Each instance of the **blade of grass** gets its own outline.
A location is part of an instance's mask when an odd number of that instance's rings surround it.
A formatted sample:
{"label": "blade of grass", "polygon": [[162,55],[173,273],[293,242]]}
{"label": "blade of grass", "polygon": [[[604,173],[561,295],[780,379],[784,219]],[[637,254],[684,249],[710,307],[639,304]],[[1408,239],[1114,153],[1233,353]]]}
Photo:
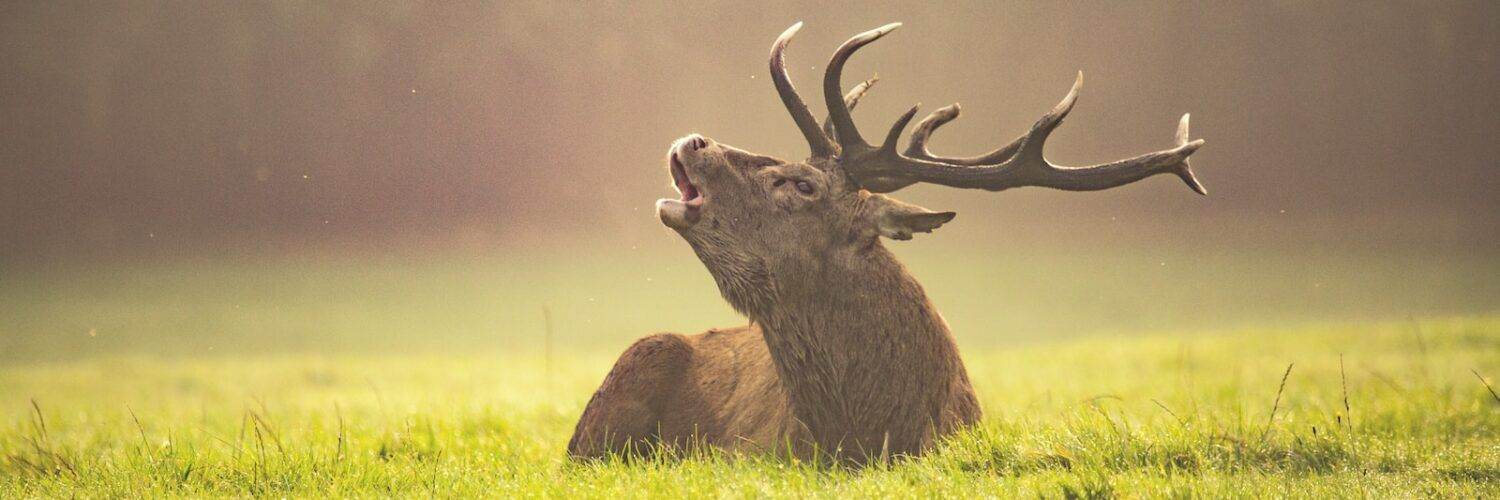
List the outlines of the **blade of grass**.
{"label": "blade of grass", "polygon": [[1500,396],[1484,377],[1475,369],[1471,368],[1471,372],[1475,375],[1486,388],[1492,396],[1497,403],[1500,403]]}
{"label": "blade of grass", "polygon": [[1281,379],[1277,394],[1273,403],[1273,407],[1266,426],[1257,443],[1262,444],[1270,433],[1276,414],[1279,409],[1279,403],[1283,394],[1290,373],[1295,363],[1289,363]]}

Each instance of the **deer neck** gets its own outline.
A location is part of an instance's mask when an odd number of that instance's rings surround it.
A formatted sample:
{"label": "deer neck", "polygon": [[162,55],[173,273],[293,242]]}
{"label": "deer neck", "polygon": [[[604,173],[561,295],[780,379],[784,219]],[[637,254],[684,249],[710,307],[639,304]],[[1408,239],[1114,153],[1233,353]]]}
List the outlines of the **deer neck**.
{"label": "deer neck", "polygon": [[785,264],[770,267],[766,274],[771,283],[766,296],[745,304],[745,312],[761,327],[770,352],[799,419],[808,426],[823,446],[877,446],[910,451],[925,445],[933,425],[942,419],[941,411],[955,377],[963,377],[963,369],[951,332],[918,283],[884,246],[877,244],[846,255],[784,260]]}

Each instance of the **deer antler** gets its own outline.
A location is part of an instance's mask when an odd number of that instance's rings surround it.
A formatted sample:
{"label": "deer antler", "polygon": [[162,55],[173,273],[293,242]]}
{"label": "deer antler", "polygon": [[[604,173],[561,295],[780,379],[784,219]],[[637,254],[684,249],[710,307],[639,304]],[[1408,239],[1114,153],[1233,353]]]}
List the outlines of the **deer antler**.
{"label": "deer antler", "polygon": [[835,146],[823,133],[814,117],[792,84],[785,69],[784,52],[791,39],[802,27],[803,22],[797,22],[782,33],[774,43],[771,52],[769,66],[773,82],[781,99],[808,143],[813,157],[828,157],[835,154]]}
{"label": "deer antler", "polygon": [[[844,95],[843,101],[847,109],[852,111],[866,92],[879,80],[878,74],[860,83]],[[825,118],[823,125],[823,132],[831,141],[836,134],[832,120],[832,115]]]}
{"label": "deer antler", "polygon": [[[838,144],[831,141],[835,134],[832,117],[826,118],[820,130],[809,110],[791,82],[785,68],[784,53],[792,38],[801,28],[803,23],[797,22],[781,34],[773,45],[770,57],[770,70],[773,82],[784,104],[809,143],[813,157],[830,157],[839,153]],[[878,81],[877,75],[855,86],[843,97],[844,110],[852,110],[866,91]]]}
{"label": "deer antler", "polygon": [[896,150],[900,136],[919,108],[913,107],[897,120],[880,146],[873,146],[863,139],[849,113],[851,106],[841,94],[841,75],[844,64],[855,51],[898,28],[901,24],[893,23],[860,34],[848,40],[835,51],[825,71],[823,92],[835,143],[830,145],[825,135],[820,142],[814,142],[798,111],[811,123],[811,115],[788,81],[780,63],[785,44],[800,27],[800,22],[784,33],[773,48],[772,67],[778,90],[813,147],[813,158],[835,158],[849,176],[872,192],[889,192],[920,182],[963,188],[976,188],[995,191],[1024,186],[1038,186],[1077,191],[1102,190],[1127,184],[1156,174],[1169,173],[1176,175],[1197,193],[1206,194],[1206,189],[1194,178],[1187,158],[1205,143],[1201,140],[1188,141],[1188,114],[1181,117],[1176,136],[1176,147],[1110,163],[1084,167],[1070,167],[1053,164],[1043,157],[1045,141],[1071,110],[1076,102],[1082,82],[1081,71],[1071,90],[1059,104],[1035,123],[1030,131],[1005,146],[983,155],[966,158],[941,157],[928,152],[927,141],[935,130],[958,116],[960,109],[957,104],[937,110],[922,121],[911,135],[910,144],[904,154]]}

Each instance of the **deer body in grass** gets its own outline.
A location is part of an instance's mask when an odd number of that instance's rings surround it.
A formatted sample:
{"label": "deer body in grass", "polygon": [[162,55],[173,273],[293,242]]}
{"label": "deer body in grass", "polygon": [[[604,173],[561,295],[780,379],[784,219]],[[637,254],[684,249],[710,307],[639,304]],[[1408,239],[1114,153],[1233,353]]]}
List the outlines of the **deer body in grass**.
{"label": "deer body in grass", "polygon": [[657,202],[658,218],[685,239],[712,276],[725,300],[750,320],[749,326],[711,330],[697,335],[659,334],[640,339],[624,352],[586,406],[567,449],[574,458],[649,453],[666,448],[701,445],[752,451],[786,450],[801,456],[825,455],[860,464],[881,457],[921,454],[942,436],[976,422],[982,414],[950,330],[921,287],[880,239],[906,240],[949,222],[955,213],[932,211],[882,195],[919,182],[995,191],[1030,185],[1078,191],[1109,189],[1162,173],[1177,175],[1198,193],[1206,193],[1189,168],[1188,158],[1204,141],[1189,141],[1187,115],[1180,121],[1174,148],[1088,168],[1057,166],[1043,158],[1043,144],[1075,104],[1081,81],[1027,133],[988,154],[965,158],[936,156],[925,146],[931,133],[960,114],[957,104],[936,111],[917,124],[904,151],[896,145],[918,108],[901,115],[880,145],[867,143],[849,114],[873,79],[844,94],[840,80],[844,64],[853,52],[899,27],[896,23],[857,35],[837,49],[826,68],[822,94],[830,115],[820,126],[788,78],[782,55],[800,23],[785,31],[771,47],[770,69],[774,85],[812,152],[806,161],[788,161],[743,151],[694,134],[680,139],[670,147],[666,163],[681,197]]}

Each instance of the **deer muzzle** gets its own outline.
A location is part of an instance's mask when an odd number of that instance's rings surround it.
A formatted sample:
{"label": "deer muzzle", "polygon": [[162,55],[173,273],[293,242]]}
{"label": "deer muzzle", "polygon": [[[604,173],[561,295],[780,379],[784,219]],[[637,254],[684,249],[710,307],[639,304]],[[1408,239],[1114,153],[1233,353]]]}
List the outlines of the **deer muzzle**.
{"label": "deer muzzle", "polygon": [[701,160],[700,154],[708,145],[708,140],[696,134],[692,134],[676,141],[669,151],[667,162],[673,185],[679,194],[679,199],[662,199],[657,202],[658,217],[668,226],[680,230],[688,229],[700,219],[700,209],[705,200],[699,188],[694,182],[691,174],[693,165],[697,165]]}

